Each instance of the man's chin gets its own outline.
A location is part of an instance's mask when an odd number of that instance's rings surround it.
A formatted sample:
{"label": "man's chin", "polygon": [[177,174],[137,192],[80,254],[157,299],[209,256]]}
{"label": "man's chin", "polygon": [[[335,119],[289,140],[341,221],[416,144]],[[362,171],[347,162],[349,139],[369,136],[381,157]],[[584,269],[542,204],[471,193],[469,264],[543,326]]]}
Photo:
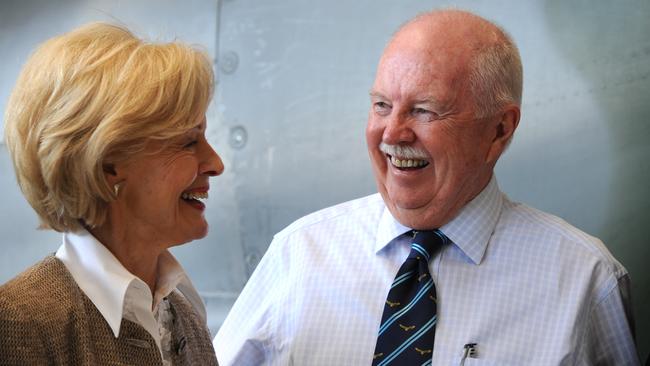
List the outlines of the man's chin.
{"label": "man's chin", "polygon": [[381,195],[388,206],[392,206],[399,210],[408,211],[419,211],[426,210],[430,205],[431,199],[423,199],[413,194],[405,194],[403,190],[396,192],[393,194],[388,191],[384,194]]}
{"label": "man's chin", "polygon": [[398,200],[400,199],[391,199],[385,192],[381,192],[384,202],[394,218],[401,224],[412,229],[425,230],[435,229],[439,228],[448,221],[444,212],[440,211],[438,206],[429,201],[425,202],[408,199]]}
{"label": "man's chin", "polygon": [[394,218],[401,224],[405,226],[410,228],[423,230],[426,229],[431,229],[435,228],[428,223],[427,214],[427,210],[423,208],[410,208],[392,204],[387,202],[386,206],[389,210]]}

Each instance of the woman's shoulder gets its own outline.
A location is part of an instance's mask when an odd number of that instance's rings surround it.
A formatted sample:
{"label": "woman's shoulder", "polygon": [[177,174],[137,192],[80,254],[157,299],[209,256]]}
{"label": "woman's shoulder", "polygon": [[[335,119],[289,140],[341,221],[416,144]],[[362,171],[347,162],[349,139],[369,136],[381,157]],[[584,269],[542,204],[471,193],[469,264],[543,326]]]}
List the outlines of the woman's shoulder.
{"label": "woman's shoulder", "polygon": [[68,320],[82,301],[75,300],[75,284],[63,263],[53,256],[48,256],[40,262],[30,267],[0,287],[0,352],[9,364],[41,364],[47,362],[50,356],[47,350],[50,344],[56,339],[65,337],[65,328]]}
{"label": "woman's shoulder", "polygon": [[76,302],[75,297],[79,295],[80,291],[74,280],[65,267],[63,263],[52,255],[51,255],[27,269],[0,287],[0,319],[13,319],[17,321],[39,318],[54,318],[62,312],[67,313],[65,305],[72,305]]}

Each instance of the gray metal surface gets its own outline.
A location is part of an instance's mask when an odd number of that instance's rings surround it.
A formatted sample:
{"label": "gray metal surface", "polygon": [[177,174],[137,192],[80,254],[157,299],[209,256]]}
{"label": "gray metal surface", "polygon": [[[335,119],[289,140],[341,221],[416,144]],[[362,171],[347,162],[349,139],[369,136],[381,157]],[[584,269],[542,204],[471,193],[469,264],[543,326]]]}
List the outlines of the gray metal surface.
{"label": "gray metal surface", "polygon": [[[647,187],[650,176],[650,122],[650,41],[650,1],[588,1],[537,0],[524,2],[463,0],[450,3],[409,0],[311,1],[197,0],[189,2],[159,1],[38,1],[0,2],[0,47],[4,54],[0,76],[0,110],[3,106],[20,66],[35,43],[88,20],[118,18],[138,32],[166,39],[175,37],[205,45],[218,61],[218,90],[209,117],[210,138],[226,164],[226,174],[214,180],[207,213],[211,226],[209,237],[173,250],[185,265],[208,303],[211,329],[215,330],[276,232],[305,213],[376,191],[363,138],[369,101],[368,92],[383,45],[397,27],[408,18],[435,5],[452,5],[473,10],[505,26],[521,49],[525,73],[522,119],[511,147],[496,168],[500,185],[511,197],[560,216],[602,240],[631,273],[639,347],[644,358],[650,349],[650,272],[646,270],[650,258],[650,194]],[[16,187],[6,152],[0,146],[0,186],[5,194],[0,209],[0,245],[4,252],[0,260],[0,283],[58,246],[59,236],[33,230],[36,220]]]}

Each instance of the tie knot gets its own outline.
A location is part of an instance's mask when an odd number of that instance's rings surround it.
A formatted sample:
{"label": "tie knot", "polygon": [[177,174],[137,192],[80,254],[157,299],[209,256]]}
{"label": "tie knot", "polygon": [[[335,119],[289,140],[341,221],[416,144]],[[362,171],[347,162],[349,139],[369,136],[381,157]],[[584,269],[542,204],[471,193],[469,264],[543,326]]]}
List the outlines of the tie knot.
{"label": "tie knot", "polygon": [[433,254],[443,245],[447,243],[449,240],[440,230],[436,229],[434,230],[421,231],[415,230],[412,231],[411,248],[410,258],[423,257],[428,262]]}

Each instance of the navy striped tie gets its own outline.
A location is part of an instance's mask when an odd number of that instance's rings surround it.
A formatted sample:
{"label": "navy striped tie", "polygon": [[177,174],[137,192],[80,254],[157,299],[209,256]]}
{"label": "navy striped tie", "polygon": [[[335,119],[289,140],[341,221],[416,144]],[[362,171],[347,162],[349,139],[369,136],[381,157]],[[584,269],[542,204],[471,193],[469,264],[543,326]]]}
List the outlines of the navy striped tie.
{"label": "navy striped tie", "polygon": [[383,313],[373,360],[373,366],[398,365],[431,365],[436,321],[436,290],[428,269],[428,262],[438,249],[450,240],[438,230],[431,231],[412,231],[411,252],[406,260],[399,270],[388,294]]}

